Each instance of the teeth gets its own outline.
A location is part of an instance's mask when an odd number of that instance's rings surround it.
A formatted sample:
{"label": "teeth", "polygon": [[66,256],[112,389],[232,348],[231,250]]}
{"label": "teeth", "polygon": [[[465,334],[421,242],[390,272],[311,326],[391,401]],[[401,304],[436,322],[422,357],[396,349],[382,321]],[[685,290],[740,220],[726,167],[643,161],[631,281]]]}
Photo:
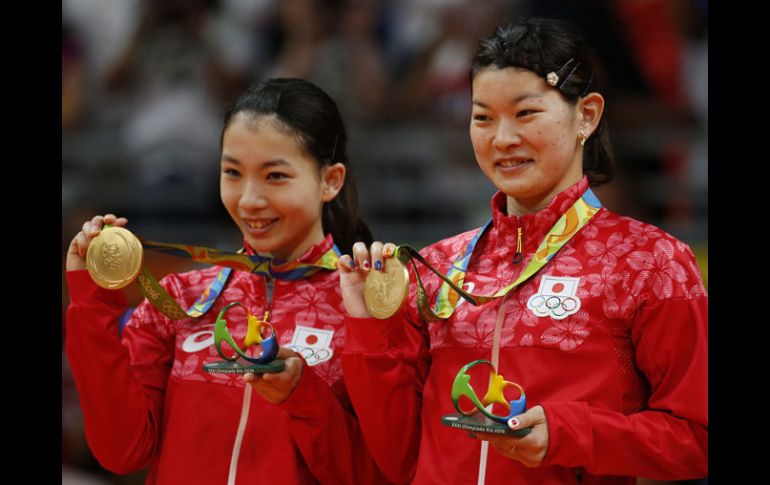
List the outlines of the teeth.
{"label": "teeth", "polygon": [[274,221],[271,219],[261,219],[263,220],[251,221],[247,220],[246,223],[250,228],[256,229],[260,229],[266,226],[272,222]]}
{"label": "teeth", "polygon": [[531,161],[529,160],[510,160],[506,161],[501,161],[498,165],[504,168],[508,168],[517,166],[524,163]]}

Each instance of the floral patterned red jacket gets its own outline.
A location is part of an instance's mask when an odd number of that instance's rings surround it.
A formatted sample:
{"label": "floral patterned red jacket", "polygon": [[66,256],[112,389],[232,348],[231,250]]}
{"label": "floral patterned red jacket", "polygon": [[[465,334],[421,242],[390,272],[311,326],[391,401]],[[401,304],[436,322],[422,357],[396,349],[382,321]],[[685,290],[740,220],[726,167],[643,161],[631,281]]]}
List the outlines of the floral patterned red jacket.
{"label": "floral patterned red jacket", "polygon": [[[656,227],[602,209],[546,266],[514,291],[506,305],[500,341],[499,374],[525,388],[529,408],[540,403],[546,412],[550,443],[542,466],[529,469],[490,450],[486,470],[486,483],[633,483],[636,476],[664,479],[697,478],[708,474],[707,343],[707,296],[693,255],[689,247]],[[453,379],[462,366],[476,359],[490,359],[493,335],[500,299],[476,307],[462,300],[449,320],[424,324],[415,308],[416,282],[411,273],[409,304],[389,320],[346,318],[347,338],[342,360],[349,392],[374,458],[392,481],[420,484],[476,484],[479,467],[480,441],[469,438],[466,432],[441,425],[441,416],[456,412],[449,395]],[[589,186],[585,179],[556,196],[543,211],[521,217],[506,215],[506,196],[498,192],[492,199],[493,226],[476,246],[465,280],[465,289],[477,294],[492,294],[514,281],[526,266],[546,232]],[[440,241],[420,253],[443,274],[462,253],[475,230]],[[435,300],[440,278],[417,264],[431,302]],[[542,305],[544,299],[553,296],[573,301],[555,313]],[[514,264],[518,227],[523,228],[523,261]]]}
{"label": "floral patterned red jacket", "polygon": [[[320,483],[339,484],[385,483],[365,446],[344,386],[340,358],[345,332],[337,271],[321,271],[305,279],[293,281],[275,280],[270,321],[278,333],[280,345],[293,347],[305,357],[302,377],[290,397],[279,405],[270,404],[242,383],[239,375],[206,373],[202,364],[222,360],[214,346],[213,329],[216,316],[225,304],[239,300],[255,315],[264,315],[266,282],[262,276],[235,270],[211,310],[199,319],[169,320],[145,301],[137,307],[119,337],[118,318],[127,308],[122,290],[104,290],[93,283],[85,270],[66,273],[71,299],[66,318],[66,349],[84,413],[87,441],[94,455],[106,469],[123,474],[150,467],[147,484],[250,484],[267,483],[306,484]],[[190,307],[222,268],[212,268],[167,276],[160,282],[184,309]],[[247,325],[244,312],[232,311],[227,314],[228,328],[237,342],[245,337]],[[333,245],[331,235],[300,258],[302,262],[313,262]]]}

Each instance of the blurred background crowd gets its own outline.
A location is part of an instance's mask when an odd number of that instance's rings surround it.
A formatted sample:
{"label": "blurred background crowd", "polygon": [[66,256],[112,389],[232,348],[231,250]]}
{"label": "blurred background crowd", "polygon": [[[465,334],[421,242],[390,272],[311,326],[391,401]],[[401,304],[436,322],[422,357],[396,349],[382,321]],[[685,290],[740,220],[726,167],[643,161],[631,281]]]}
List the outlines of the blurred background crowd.
{"label": "blurred background crowd", "polygon": [[[489,216],[489,198],[495,189],[476,166],[468,133],[470,114],[469,66],[479,38],[488,36],[501,21],[523,15],[563,18],[581,27],[598,53],[607,104],[606,113],[618,160],[617,180],[595,191],[607,208],[659,226],[693,247],[708,285],[707,244],[708,0],[238,0],[62,0],[62,311],[68,302],[63,275],[65,249],[86,218],[108,212],[127,217],[132,231],[151,240],[194,244],[231,250],[241,246],[241,237],[219,201],[219,140],[225,103],[251,83],[273,77],[301,77],[315,82],[335,99],[349,128],[349,155],[358,183],[363,216],[377,239],[421,246],[483,224]],[[62,353],[62,478],[68,484],[142,484],[143,473],[120,477],[104,472],[87,449],[76,389]],[[184,260],[147,254],[147,264],[158,277],[193,267]],[[129,304],[138,304],[142,294],[129,287]]]}

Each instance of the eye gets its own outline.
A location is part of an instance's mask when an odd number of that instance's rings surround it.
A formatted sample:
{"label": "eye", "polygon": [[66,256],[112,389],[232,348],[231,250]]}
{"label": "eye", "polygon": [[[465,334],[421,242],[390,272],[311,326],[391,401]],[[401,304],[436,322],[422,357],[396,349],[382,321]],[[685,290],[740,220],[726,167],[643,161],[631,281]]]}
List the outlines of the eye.
{"label": "eye", "polygon": [[223,168],[222,172],[228,176],[232,177],[236,177],[240,176],[240,172],[237,170],[233,168],[232,168],[227,167]]}
{"label": "eye", "polygon": [[266,175],[267,180],[282,180],[287,179],[290,177],[288,175],[282,172],[271,172]]}
{"label": "eye", "polygon": [[475,121],[482,122],[490,121],[491,118],[489,116],[482,114],[476,114],[472,116]]}
{"label": "eye", "polygon": [[534,114],[535,114],[539,111],[531,110],[521,110],[515,115],[520,118],[528,116]]}

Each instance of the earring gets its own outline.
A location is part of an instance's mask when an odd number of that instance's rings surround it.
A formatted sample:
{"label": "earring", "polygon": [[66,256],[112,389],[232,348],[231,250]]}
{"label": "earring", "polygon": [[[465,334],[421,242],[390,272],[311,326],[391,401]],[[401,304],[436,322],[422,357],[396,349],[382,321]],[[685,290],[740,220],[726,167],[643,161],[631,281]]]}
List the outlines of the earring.
{"label": "earring", "polygon": [[578,138],[580,141],[581,146],[585,146],[586,141],[588,137],[583,131],[579,131],[578,136]]}

